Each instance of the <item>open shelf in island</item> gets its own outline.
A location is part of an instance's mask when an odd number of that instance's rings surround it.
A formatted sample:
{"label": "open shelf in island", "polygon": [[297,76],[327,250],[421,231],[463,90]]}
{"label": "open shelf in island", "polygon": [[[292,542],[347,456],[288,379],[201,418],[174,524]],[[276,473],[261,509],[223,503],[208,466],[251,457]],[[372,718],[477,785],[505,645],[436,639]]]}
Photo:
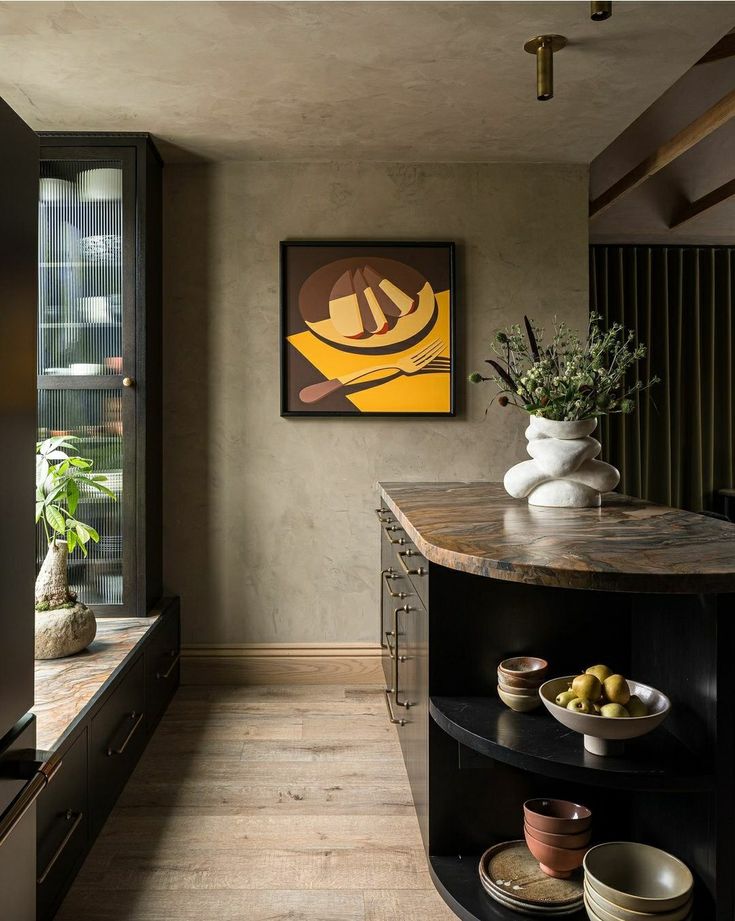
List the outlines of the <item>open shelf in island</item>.
{"label": "open shelf in island", "polygon": [[543,775],[592,785],[613,786],[624,789],[667,791],[703,791],[712,789],[714,782],[713,774],[703,770],[703,763],[661,725],[648,736],[628,741],[623,757],[601,757],[587,752],[583,745],[583,737],[560,724],[543,709],[528,713],[512,712],[500,700],[489,697],[433,697],[430,702],[430,713],[435,722],[454,739],[471,749],[495,760]]}

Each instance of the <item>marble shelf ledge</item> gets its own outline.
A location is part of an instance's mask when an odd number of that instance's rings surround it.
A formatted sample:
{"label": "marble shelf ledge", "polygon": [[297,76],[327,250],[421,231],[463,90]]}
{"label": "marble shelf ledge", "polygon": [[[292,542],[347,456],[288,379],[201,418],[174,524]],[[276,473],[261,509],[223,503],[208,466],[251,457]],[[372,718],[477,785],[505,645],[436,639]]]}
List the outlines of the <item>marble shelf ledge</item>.
{"label": "marble shelf ledge", "polygon": [[525,500],[511,499],[499,482],[380,483],[381,498],[419,550],[432,563],[481,576],[527,584],[611,591],[707,594],[735,592],[735,524],[613,493],[604,494],[602,508],[574,509],[530,507]]}
{"label": "marble shelf ledge", "polygon": [[32,711],[37,717],[37,748],[44,750],[56,750],[94,704],[103,688],[131,654],[139,647],[158,619],[158,615],[144,618],[101,618],[97,620],[97,636],[88,649],[72,657],[62,659],[35,661],[35,703]]}

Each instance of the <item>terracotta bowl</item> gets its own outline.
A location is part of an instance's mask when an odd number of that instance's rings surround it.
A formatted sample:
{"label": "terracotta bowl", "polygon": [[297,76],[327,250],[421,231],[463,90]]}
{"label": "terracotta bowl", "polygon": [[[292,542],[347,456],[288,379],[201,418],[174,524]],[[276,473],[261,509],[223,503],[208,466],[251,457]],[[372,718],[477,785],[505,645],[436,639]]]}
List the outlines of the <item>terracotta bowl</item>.
{"label": "terracotta bowl", "polygon": [[525,830],[525,837],[526,843],[532,855],[538,860],[540,868],[547,875],[555,878],[566,879],[577,869],[582,866],[585,855],[588,850],[586,846],[573,849],[554,847],[543,843],[534,837],[526,825]]}
{"label": "terracotta bowl", "polygon": [[508,686],[502,680],[498,680],[498,686],[509,695],[521,697],[534,698],[540,700],[539,693],[537,688],[525,689],[521,689]]}
{"label": "terracotta bowl", "polygon": [[692,895],[693,877],[688,867],[674,856],[653,846],[632,842],[610,842],[591,848],[584,859],[586,883],[591,889],[613,905],[631,912],[657,913],[670,912],[685,905]]}
{"label": "terracotta bowl", "polygon": [[551,834],[532,827],[524,822],[524,830],[528,830],[532,836],[542,843],[555,847],[570,849],[580,848],[589,845],[592,833],[591,829],[577,834]]}
{"label": "terracotta bowl", "polygon": [[498,665],[498,671],[503,674],[513,677],[514,676],[533,680],[545,675],[548,669],[548,662],[541,658],[525,656],[507,658]]}
{"label": "terracotta bowl", "polygon": [[566,727],[584,735],[584,748],[592,753],[603,756],[620,754],[624,741],[644,735],[656,728],[667,716],[671,707],[669,699],[661,692],[653,688],[631,680],[627,681],[631,694],[637,694],[650,710],[646,717],[606,718],[601,716],[576,712],[557,705],[554,700],[561,692],[567,690],[575,675],[548,680],[538,689],[543,703],[552,716]]}
{"label": "terracotta bowl", "polygon": [[532,697],[528,697],[515,694],[510,694],[504,691],[502,688],[498,687],[497,692],[504,704],[514,711],[519,712],[530,712],[538,708],[541,704],[541,700],[537,693]]}
{"label": "terracotta bowl", "polygon": [[545,680],[546,676],[545,672],[535,677],[529,677],[527,678],[503,672],[498,669],[497,673],[498,681],[510,687],[520,689],[538,689]]}
{"label": "terracotta bowl", "polygon": [[525,821],[534,834],[536,829],[546,833],[558,835],[579,834],[585,832],[590,828],[592,821],[592,813],[586,806],[562,800],[540,798],[526,801],[523,806]]}
{"label": "terracotta bowl", "polygon": [[642,913],[629,911],[606,900],[595,891],[586,881],[584,887],[584,897],[588,912],[592,912],[599,921],[687,921],[691,914],[693,905],[692,897],[682,906],[669,912]]}

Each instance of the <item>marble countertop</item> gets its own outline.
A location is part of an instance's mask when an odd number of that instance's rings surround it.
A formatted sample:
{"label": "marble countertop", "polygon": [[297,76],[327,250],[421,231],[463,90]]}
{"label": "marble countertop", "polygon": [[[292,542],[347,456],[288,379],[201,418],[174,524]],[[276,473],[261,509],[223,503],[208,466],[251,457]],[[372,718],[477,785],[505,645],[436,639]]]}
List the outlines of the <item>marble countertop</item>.
{"label": "marble countertop", "polygon": [[531,584],[614,591],[677,593],[710,593],[735,592],[735,525],[729,523],[611,493],[604,496],[601,509],[564,509],[532,507],[508,496],[500,483],[423,483],[380,483],[381,497],[429,562],[483,576]]}
{"label": "marble countertop", "polygon": [[97,636],[88,649],[72,657],[62,659],[35,661],[35,703],[32,711],[37,717],[37,748],[44,750],[56,749],[95,701],[102,687],[153,627],[159,618],[155,616],[143,618],[101,618],[97,620]]}

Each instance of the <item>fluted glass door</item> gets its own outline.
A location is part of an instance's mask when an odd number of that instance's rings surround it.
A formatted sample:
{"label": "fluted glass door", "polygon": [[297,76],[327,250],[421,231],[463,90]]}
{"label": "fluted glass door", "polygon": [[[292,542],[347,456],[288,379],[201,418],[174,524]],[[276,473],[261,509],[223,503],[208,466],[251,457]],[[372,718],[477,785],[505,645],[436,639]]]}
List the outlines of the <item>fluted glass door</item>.
{"label": "fluted glass door", "polygon": [[[96,150],[91,158],[80,148],[45,149],[40,172],[39,205],[38,440],[54,435],[73,435],[79,455],[94,460],[94,473],[103,474],[115,499],[93,492],[82,493],[76,516],[99,532],[99,543],[90,542],[86,559],[78,550],[70,557],[70,583],[81,599],[99,614],[123,613],[130,606],[134,560],[135,400],[135,227],[134,162],[127,150]],[[42,560],[47,546],[42,528],[38,531],[38,563]]]}

